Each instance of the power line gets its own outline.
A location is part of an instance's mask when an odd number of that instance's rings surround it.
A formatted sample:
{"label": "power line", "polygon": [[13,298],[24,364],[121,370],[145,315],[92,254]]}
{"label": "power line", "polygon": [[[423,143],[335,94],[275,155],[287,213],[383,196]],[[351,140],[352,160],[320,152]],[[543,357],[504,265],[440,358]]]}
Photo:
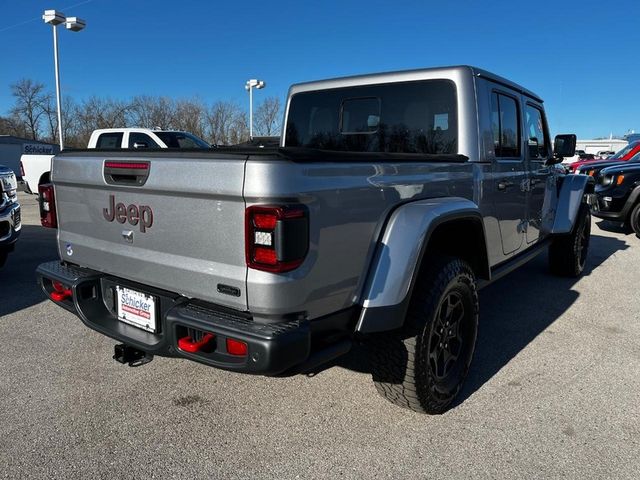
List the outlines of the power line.
{"label": "power line", "polygon": [[[41,17],[36,17],[12,25],[0,28],[0,33],[35,21],[41,20]],[[95,0],[85,0],[85,1],[72,5],[64,7],[60,10],[65,10],[74,8],[94,1]]]}

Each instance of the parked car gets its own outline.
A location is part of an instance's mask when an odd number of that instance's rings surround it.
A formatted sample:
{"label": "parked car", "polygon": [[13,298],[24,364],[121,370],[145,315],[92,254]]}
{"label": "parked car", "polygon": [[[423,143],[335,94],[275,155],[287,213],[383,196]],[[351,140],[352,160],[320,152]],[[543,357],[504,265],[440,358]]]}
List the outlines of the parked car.
{"label": "parked car", "polygon": [[21,230],[21,223],[20,206],[17,199],[17,181],[14,172],[6,167],[0,165],[0,268],[4,265],[9,253],[13,250]]}
{"label": "parked car", "polygon": [[109,129],[99,129],[92,132],[87,148],[114,149],[146,149],[169,148],[192,149],[206,149],[211,148],[210,144],[196,136],[188,132],[169,130],[157,130],[142,128],[113,128]]}
{"label": "parked car", "polygon": [[[212,146],[192,133],[172,130],[155,130],[143,128],[113,128],[109,129],[99,129],[92,132],[87,148],[92,149],[96,148],[107,149],[156,149],[160,148],[201,149],[208,149]],[[51,162],[54,155],[39,155],[23,154],[21,158],[21,168],[24,181],[24,190],[28,193],[38,194],[38,186],[44,184],[50,181]]]}
{"label": "parked car", "polygon": [[596,157],[597,159],[601,159],[602,160],[607,159],[612,156],[616,154],[615,153],[614,151],[606,150],[605,151],[601,151],[597,152]]}
{"label": "parked car", "polygon": [[[592,176],[597,183],[600,171],[608,167],[623,164],[624,162],[620,160],[605,160],[607,161],[593,162],[586,163],[576,169],[576,173]],[[626,161],[629,164],[640,163],[640,151],[630,159]]]}
{"label": "parked car", "polygon": [[640,239],[640,164],[634,163],[623,163],[603,169],[600,173],[599,181],[595,189],[597,200],[592,209],[594,216],[611,221],[622,222],[633,230]]}
{"label": "parked car", "polygon": [[39,265],[37,273],[42,290],[58,305],[76,314],[88,327],[118,340],[114,359],[133,365],[145,364],[155,355],[184,358],[231,371],[267,375],[285,375],[311,371],[349,351],[356,338],[363,341],[372,353],[373,380],[380,394],[393,403],[419,412],[440,413],[447,409],[459,391],[471,363],[477,333],[478,289],[548,250],[552,273],[578,277],[585,267],[590,235],[589,202],[594,180],[584,175],[565,175],[553,166],[574,153],[576,135],[558,135],[553,152],[542,101],[537,95],[504,78],[473,67],[447,67],[326,80],[291,86],[280,147],[220,148],[198,153],[90,150],[60,153],[53,163],[53,184],[45,188],[49,207],[42,212],[45,224],[58,227],[60,260]]}
{"label": "parked car", "polygon": [[[637,141],[630,143],[625,147],[607,159],[610,160],[627,161],[634,157],[638,153],[640,152],[640,141]],[[569,166],[569,170],[573,172],[582,165],[598,161],[594,158],[582,158],[578,161],[573,163]]]}
{"label": "parked car", "polygon": [[561,163],[562,166],[565,167],[565,170],[568,170],[569,165],[579,160],[582,156],[586,154],[587,153],[583,150],[575,150],[575,154],[569,157],[565,157]]}

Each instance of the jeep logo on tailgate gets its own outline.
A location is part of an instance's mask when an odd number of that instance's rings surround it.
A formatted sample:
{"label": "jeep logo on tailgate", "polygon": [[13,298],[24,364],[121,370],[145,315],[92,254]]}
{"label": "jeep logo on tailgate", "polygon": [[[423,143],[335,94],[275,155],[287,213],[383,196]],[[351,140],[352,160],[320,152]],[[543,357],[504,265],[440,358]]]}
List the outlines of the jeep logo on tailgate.
{"label": "jeep logo on tailgate", "polygon": [[128,221],[129,225],[140,225],[140,231],[144,233],[147,229],[151,227],[153,223],[153,212],[150,206],[130,204],[126,207],[124,203],[120,202],[116,204],[114,195],[109,195],[109,206],[103,209],[103,216],[109,223],[115,220],[119,223],[123,224]]}

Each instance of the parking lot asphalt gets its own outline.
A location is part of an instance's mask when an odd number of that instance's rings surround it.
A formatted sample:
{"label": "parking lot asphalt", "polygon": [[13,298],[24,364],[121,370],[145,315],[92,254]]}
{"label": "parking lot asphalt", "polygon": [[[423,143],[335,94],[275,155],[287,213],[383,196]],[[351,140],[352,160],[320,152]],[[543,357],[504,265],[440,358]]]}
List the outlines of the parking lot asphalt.
{"label": "parking lot asphalt", "polygon": [[372,384],[365,355],[359,347],[336,365],[312,377],[266,378],[227,373],[184,360],[157,358],[146,366],[131,369],[112,360],[114,341],[85,328],[76,317],[47,301],[35,283],[34,270],[40,262],[56,258],[55,231],[39,227],[35,197],[22,195],[24,229],[16,249],[0,273],[0,474],[6,478],[466,478],[637,478],[640,470],[640,275],[640,239],[615,229],[602,230],[594,220],[591,249],[585,276],[577,281],[549,276],[545,254],[482,291],[480,329],[475,357],[467,383],[455,408],[440,416],[425,416],[395,407],[378,396]]}

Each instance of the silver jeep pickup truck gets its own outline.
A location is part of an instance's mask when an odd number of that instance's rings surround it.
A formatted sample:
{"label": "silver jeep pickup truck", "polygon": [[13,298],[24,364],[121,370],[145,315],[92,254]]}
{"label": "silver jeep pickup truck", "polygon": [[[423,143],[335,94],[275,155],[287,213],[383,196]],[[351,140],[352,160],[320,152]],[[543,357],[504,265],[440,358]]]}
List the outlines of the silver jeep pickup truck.
{"label": "silver jeep pickup truck", "polygon": [[53,161],[52,183],[43,190],[42,224],[57,227],[60,260],[38,266],[37,275],[42,289],[53,301],[77,315],[87,326],[118,341],[114,359],[140,366],[156,355],[186,358],[225,370],[275,376],[309,372],[349,351],[353,341],[364,342],[370,350],[372,375],[378,391],[391,402],[420,412],[439,413],[447,409],[460,389],[472,359],[478,323],[478,289],[548,249],[552,272],[577,277],[584,268],[589,244],[592,179],[581,175],[565,176],[555,165],[575,152],[575,135],[559,135],[553,150],[541,98],[508,80],[476,68],[460,66],[350,77],[291,86],[279,148],[232,147],[193,151],[175,150],[63,151]]}

